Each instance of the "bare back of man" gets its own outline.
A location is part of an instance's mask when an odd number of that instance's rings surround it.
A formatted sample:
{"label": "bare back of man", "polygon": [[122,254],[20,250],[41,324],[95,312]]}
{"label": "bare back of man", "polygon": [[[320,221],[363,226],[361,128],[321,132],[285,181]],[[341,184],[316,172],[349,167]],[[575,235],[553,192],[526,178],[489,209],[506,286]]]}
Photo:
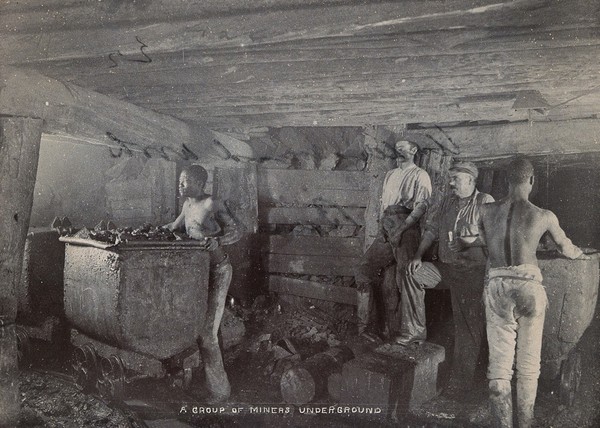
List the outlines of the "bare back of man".
{"label": "bare back of man", "polygon": [[509,197],[500,201],[482,206],[482,221],[489,254],[490,267],[515,266],[525,264],[537,266],[536,250],[539,242],[545,232],[549,232],[559,247],[567,237],[559,226],[557,218],[552,212],[539,208],[529,201]]}
{"label": "bare back of man", "polygon": [[480,233],[487,245],[489,262],[488,278],[484,291],[484,297],[489,353],[488,377],[492,415],[492,426],[497,427],[512,427],[513,419],[511,384],[514,363],[517,381],[517,418],[520,428],[527,428],[532,425],[534,404],[536,398],[541,356],[542,335],[547,299],[536,255],[537,246],[543,235],[548,231],[562,254],[572,259],[586,257],[579,248],[573,245],[559,225],[557,217],[550,211],[539,208],[528,200],[534,181],[533,167],[529,161],[520,159],[512,162],[507,172],[509,187],[508,196],[502,200],[482,206],[480,220]]}

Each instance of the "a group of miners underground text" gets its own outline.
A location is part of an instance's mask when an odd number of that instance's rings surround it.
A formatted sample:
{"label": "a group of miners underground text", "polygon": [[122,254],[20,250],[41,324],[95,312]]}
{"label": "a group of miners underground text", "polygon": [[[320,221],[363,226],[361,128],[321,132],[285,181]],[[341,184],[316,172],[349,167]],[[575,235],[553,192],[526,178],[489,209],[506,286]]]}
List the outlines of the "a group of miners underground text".
{"label": "a group of miners underground text", "polygon": [[[540,370],[542,335],[547,299],[536,257],[536,250],[541,237],[548,232],[561,254],[572,259],[588,257],[568,239],[554,214],[531,203],[529,197],[534,181],[534,168],[525,158],[517,158],[507,167],[508,195],[500,201],[476,189],[478,169],[472,162],[454,161],[449,171],[449,192],[439,204],[431,204],[432,186],[428,173],[414,163],[419,146],[406,140],[398,140],[394,145],[397,167],[387,172],[382,191],[378,234],[365,253],[355,272],[357,287],[375,294],[381,291],[383,271],[396,263],[396,284],[400,292],[401,322],[399,335],[390,339],[398,345],[414,347],[427,339],[425,304],[425,291],[443,282],[445,287],[450,289],[455,336],[452,374],[447,391],[452,395],[459,395],[475,387],[476,375],[487,367],[492,426],[513,427],[513,407],[511,385],[514,364],[516,374],[516,416],[520,428],[531,427]],[[386,337],[386,333],[376,321],[377,315],[372,309],[367,332]],[[423,261],[423,257],[436,240],[439,247],[434,261]],[[485,355],[486,332],[489,352]]]}

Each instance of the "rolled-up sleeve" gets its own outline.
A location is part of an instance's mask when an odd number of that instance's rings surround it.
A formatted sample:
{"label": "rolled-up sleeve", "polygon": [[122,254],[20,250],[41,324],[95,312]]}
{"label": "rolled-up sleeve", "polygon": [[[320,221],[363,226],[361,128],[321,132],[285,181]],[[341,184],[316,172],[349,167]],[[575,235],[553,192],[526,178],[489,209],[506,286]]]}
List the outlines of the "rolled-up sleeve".
{"label": "rolled-up sleeve", "polygon": [[429,204],[430,199],[432,194],[432,186],[431,181],[429,176],[426,171],[421,170],[418,178],[415,183],[414,196],[413,200],[414,202],[414,207],[418,204]]}
{"label": "rolled-up sleeve", "polygon": [[482,197],[481,204],[486,204],[495,202],[495,200],[491,195],[487,194],[483,194],[484,196]]}

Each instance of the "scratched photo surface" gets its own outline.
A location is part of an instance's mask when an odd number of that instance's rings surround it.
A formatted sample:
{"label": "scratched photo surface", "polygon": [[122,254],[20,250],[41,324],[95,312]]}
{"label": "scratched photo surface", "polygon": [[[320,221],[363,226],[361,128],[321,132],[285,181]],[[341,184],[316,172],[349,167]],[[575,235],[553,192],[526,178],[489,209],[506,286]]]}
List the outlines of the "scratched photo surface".
{"label": "scratched photo surface", "polygon": [[[517,360],[513,377],[514,424],[529,425],[522,409],[535,400],[532,426],[594,427],[600,423],[600,317],[597,309],[600,190],[600,78],[600,2],[550,2],[539,0],[366,1],[354,0],[152,0],[83,2],[76,0],[0,0],[0,278],[0,426],[225,427],[491,426],[505,402],[488,396],[511,397],[509,380],[497,385],[499,339],[487,344],[484,283],[509,284],[502,274],[486,268],[488,256],[522,260],[512,245],[500,247],[484,238],[529,241],[534,234],[525,215],[494,216],[483,204],[512,200],[513,159],[528,158],[534,170],[528,201],[555,214],[554,240],[544,234],[535,254],[544,286],[531,295],[517,289],[510,295],[527,314],[546,309],[530,337],[541,337],[539,381],[527,402],[524,379],[537,379],[536,365]],[[200,165],[207,175],[190,173],[189,165]],[[405,168],[421,178],[408,180]]]}

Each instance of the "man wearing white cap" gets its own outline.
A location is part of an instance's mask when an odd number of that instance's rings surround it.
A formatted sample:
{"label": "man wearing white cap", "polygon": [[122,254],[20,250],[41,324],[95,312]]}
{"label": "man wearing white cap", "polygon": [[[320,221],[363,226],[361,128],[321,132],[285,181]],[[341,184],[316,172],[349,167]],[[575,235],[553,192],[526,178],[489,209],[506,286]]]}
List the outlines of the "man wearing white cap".
{"label": "man wearing white cap", "polygon": [[[450,389],[454,392],[471,387],[479,370],[483,378],[485,359],[484,339],[485,323],[482,301],[486,261],[487,258],[480,239],[478,226],[481,205],[495,201],[490,195],[478,191],[475,186],[478,173],[477,167],[472,162],[455,162],[450,169],[450,186],[451,194],[447,195],[430,219],[413,260],[409,263],[402,279],[402,311],[401,334],[395,341],[404,346],[424,341],[427,337],[424,297],[426,289],[435,287],[442,281],[451,291],[452,310],[455,329],[453,376]],[[422,262],[423,255],[436,239],[439,239],[438,260],[434,262]]]}
{"label": "man wearing white cap", "polygon": [[[418,246],[420,236],[418,222],[427,209],[432,189],[430,178],[426,171],[415,165],[414,158],[418,150],[418,146],[410,141],[398,140],[394,146],[396,155],[397,167],[387,172],[383,186],[380,211],[380,229],[378,235],[363,256],[355,271],[355,280],[358,288],[365,291],[371,291],[372,297],[380,297],[380,287],[383,270],[394,263],[401,267],[411,260]],[[369,328],[379,330],[372,333],[382,334],[384,327],[370,315]],[[372,315],[377,315],[381,318],[383,314],[372,310]],[[378,304],[373,306],[381,311],[381,307],[377,308]]]}

